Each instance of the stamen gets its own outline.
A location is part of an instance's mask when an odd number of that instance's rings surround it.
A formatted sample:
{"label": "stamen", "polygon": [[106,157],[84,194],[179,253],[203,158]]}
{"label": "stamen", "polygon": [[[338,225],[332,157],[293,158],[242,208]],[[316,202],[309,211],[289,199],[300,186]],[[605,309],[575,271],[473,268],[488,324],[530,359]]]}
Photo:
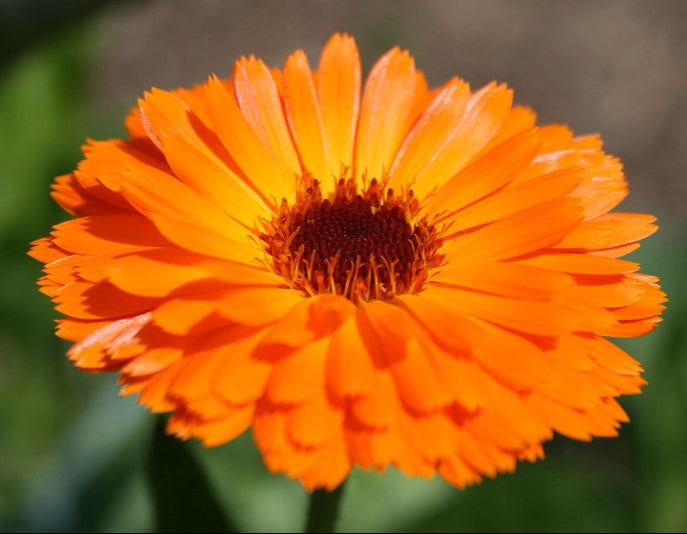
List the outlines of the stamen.
{"label": "stamen", "polygon": [[264,221],[265,232],[261,234],[273,269],[287,280],[291,286],[302,290],[308,295],[327,293],[343,295],[353,301],[377,299],[389,300],[396,294],[419,292],[426,282],[429,270],[439,265],[444,258],[438,253],[441,241],[435,228],[425,217],[413,222],[420,206],[410,191],[402,196],[372,179],[364,191],[358,192],[355,181],[340,179],[330,198],[323,198],[317,180],[311,180],[292,207],[282,201],[279,214],[270,221]]}

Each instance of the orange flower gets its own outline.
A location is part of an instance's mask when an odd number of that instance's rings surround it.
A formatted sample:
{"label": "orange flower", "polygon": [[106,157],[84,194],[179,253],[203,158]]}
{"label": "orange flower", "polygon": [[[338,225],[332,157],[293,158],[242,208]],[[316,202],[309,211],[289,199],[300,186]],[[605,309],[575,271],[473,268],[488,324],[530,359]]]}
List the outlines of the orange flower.
{"label": "orange flower", "polygon": [[665,299],[655,277],[638,273],[639,264],[621,259],[656,229],[653,216],[611,211],[628,193],[619,160],[604,153],[598,136],[575,137],[565,125],[536,126],[532,110],[512,104],[512,91],[494,82],[474,92],[458,77],[432,90],[407,52],[394,48],[376,62],[361,91],[361,64],[353,38],[336,34],[325,47],[317,71],[311,71],[305,53],[296,51],[279,71],[252,57],[239,59],[229,80],[213,77],[193,89],[150,90],[126,119],[130,140],[89,141],[75,173],[56,178],[52,197],[74,217],[34,244],[30,254],[47,265],[39,284],[63,315],[56,333],[74,344],[68,355],[84,371],[119,371],[124,394],[140,393],[140,402],[154,412],[172,412],[167,431],[183,438],[199,437],[207,446],[223,444],[250,428],[269,469],[300,480],[307,489],[338,486],[354,465],[382,470],[391,464],[411,476],[439,476],[459,487],[516,467],[517,460],[542,458],[542,445],[555,431],[579,440],[615,435],[626,415],[615,398],[641,391],[640,365],[605,338],[641,336],[655,327]]}

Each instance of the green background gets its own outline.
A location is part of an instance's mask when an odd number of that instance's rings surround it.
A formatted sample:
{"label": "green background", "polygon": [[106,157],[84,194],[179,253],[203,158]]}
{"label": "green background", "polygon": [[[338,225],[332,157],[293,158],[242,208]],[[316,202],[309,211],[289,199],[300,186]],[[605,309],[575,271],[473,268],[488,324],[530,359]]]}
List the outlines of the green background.
{"label": "green background", "polygon": [[[547,459],[461,492],[438,481],[411,480],[393,471],[384,474],[354,471],[348,485],[339,526],[344,531],[388,530],[393,531],[683,531],[687,529],[687,308],[685,230],[685,148],[687,140],[684,59],[687,2],[441,2],[228,2],[210,1],[94,2],[26,1],[0,3],[0,344],[0,530],[138,531],[154,529],[145,466],[155,420],[130,398],[119,399],[112,375],[87,375],[74,369],[64,358],[66,346],[51,333],[54,315],[49,300],[35,290],[41,267],[25,255],[29,243],[65,217],[47,195],[52,177],[71,171],[80,158],[79,147],[87,137],[103,138],[123,135],[122,117],[138,95],[153,84],[168,88],[203,80],[209,72],[228,73],[235,56],[252,51],[279,65],[290,49],[305,46],[314,64],[320,47],[332,31],[347,30],[357,38],[365,64],[396,42],[410,48],[434,85],[456,73],[477,85],[494,78],[513,85],[517,100],[535,107],[544,121],[568,122],[579,132],[602,131],[610,151],[624,158],[632,193],[625,209],[657,213],[662,230],[633,255],[646,272],[660,275],[671,302],[659,329],[644,338],[620,343],[643,363],[649,383],[642,396],[622,399],[632,419],[617,439],[580,443],[558,437],[546,446]],[[307,497],[297,483],[267,473],[247,435],[215,450],[189,443],[188,448],[204,468],[218,497],[240,530],[297,531],[302,527]]]}

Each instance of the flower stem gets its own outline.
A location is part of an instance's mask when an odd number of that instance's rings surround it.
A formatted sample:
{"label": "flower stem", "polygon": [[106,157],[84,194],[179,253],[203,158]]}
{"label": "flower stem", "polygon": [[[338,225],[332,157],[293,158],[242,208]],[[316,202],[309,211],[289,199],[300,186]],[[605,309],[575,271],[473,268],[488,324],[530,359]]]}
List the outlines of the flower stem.
{"label": "flower stem", "polygon": [[150,486],[155,524],[153,532],[238,532],[217,498],[210,480],[188,444],[165,434],[165,418],[159,415],[147,459],[147,473]]}
{"label": "flower stem", "polygon": [[319,489],[314,491],[311,495],[309,503],[308,514],[305,533],[331,533],[335,532],[335,526],[337,521],[340,504],[345,484],[344,482],[331,492]]}

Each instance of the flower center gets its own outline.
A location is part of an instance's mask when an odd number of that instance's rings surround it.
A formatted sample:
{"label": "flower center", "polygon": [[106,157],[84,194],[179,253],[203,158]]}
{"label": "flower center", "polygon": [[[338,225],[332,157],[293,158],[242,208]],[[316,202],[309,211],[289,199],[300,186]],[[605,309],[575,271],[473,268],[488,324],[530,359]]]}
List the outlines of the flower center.
{"label": "flower center", "polygon": [[439,266],[443,258],[438,252],[441,242],[433,225],[424,218],[414,221],[420,206],[411,193],[397,197],[391,189],[386,190],[374,180],[360,193],[352,180],[346,181],[342,179],[329,197],[324,199],[316,181],[299,194],[293,206],[283,202],[278,216],[265,224],[265,231],[262,236],[273,270],[285,278],[292,287],[303,290],[306,294],[331,293],[343,295],[353,301],[379,299],[390,300],[395,294],[419,292],[427,281],[429,269]]}

